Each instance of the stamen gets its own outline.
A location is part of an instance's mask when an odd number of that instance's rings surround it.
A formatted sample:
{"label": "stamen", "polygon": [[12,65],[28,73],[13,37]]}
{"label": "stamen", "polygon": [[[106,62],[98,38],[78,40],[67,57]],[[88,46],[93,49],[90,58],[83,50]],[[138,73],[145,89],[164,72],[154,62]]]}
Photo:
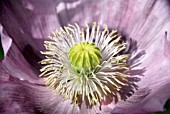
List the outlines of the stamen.
{"label": "stamen", "polygon": [[119,91],[122,91],[123,86],[126,86],[126,82],[128,82],[129,75],[124,72],[129,70],[127,63],[129,58],[129,54],[120,54],[120,52],[126,48],[126,43],[120,43],[121,37],[118,35],[116,30],[112,30],[109,34],[108,26],[104,25],[104,30],[100,32],[100,24],[95,22],[94,23],[90,32],[90,25],[86,22],[86,29],[81,29],[78,24],[73,25],[69,25],[69,27],[64,26],[64,28],[60,27],[60,31],[56,30],[53,35],[48,37],[53,41],[45,41],[44,43],[46,50],[40,53],[46,55],[46,59],[45,59],[40,62],[43,66],[40,70],[41,72],[40,76],[45,77],[46,84],[49,88],[53,88],[53,91],[57,91],[57,94],[63,96],[64,99],[70,99],[72,104],[76,104],[80,105],[84,102],[90,106],[101,105],[103,100],[105,100],[106,96],[109,96],[110,98],[115,97],[116,99],[120,99]]}

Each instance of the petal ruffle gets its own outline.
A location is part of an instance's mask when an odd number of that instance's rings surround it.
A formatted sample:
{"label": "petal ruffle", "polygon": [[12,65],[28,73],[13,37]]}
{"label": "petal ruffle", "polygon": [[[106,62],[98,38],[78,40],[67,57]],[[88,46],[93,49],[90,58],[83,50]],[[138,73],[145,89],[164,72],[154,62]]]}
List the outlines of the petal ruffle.
{"label": "petal ruffle", "polygon": [[[29,92],[29,87],[24,85],[21,83],[19,83],[19,80],[14,78],[3,69],[2,64],[0,64],[0,94],[0,113],[3,114],[36,114],[36,110],[34,105],[32,104],[30,94],[29,96],[28,90]],[[22,83],[26,83],[28,82],[24,82]]]}
{"label": "petal ruffle", "polygon": [[[146,67],[146,69],[152,69],[150,70],[146,70],[146,72],[144,74],[144,78],[141,78],[141,81],[137,84],[139,87],[139,89],[134,95],[127,99],[127,101],[122,101],[118,103],[112,111],[114,113],[118,113],[122,114],[131,113],[133,114],[145,112],[146,113],[154,112],[159,111],[164,111],[164,107],[163,107],[168,99],[170,98],[170,92],[169,94],[170,88],[169,89],[170,83],[170,73],[169,69],[170,65],[170,61],[169,57],[170,53],[170,42],[168,41],[167,34],[165,34],[165,39],[163,36],[163,39],[156,45],[161,48],[158,49],[153,51],[154,54],[149,55],[149,57],[145,59],[147,59],[147,61],[151,61]],[[158,46],[161,45],[163,46]]]}
{"label": "petal ruffle", "polygon": [[[39,82],[35,82],[38,80],[39,70],[41,68],[40,64],[37,63],[42,60],[42,57],[39,51],[44,49],[43,42],[51,32],[55,30],[59,25],[59,24],[58,20],[56,16],[55,7],[58,3],[57,0],[54,4],[54,1],[48,2],[40,2],[30,0],[26,1],[19,0],[14,2],[10,0],[6,1],[1,1],[1,5],[0,8],[2,12],[1,11],[0,17],[0,21],[3,27],[8,35],[12,40],[13,41],[12,48],[9,53],[8,56],[3,63],[7,68],[12,75],[12,73],[16,74],[14,76],[23,80],[27,80],[30,82],[36,83],[40,83],[41,81]],[[53,7],[54,8],[49,8],[49,7]],[[4,41],[3,44],[4,46]]]}
{"label": "petal ruffle", "polygon": [[10,0],[6,1],[2,1],[1,4],[1,9],[2,13],[0,15],[1,15],[1,19],[0,20],[2,24],[2,25],[8,34],[13,40],[13,41],[22,52],[24,48],[25,50],[25,46],[29,45],[30,46],[37,51],[44,49],[42,43],[52,31],[53,31],[60,25],[57,18],[56,17],[55,7],[58,3],[57,1],[45,2],[41,2],[29,0],[25,1],[19,0],[15,2],[14,2]]}
{"label": "petal ruffle", "polygon": [[31,66],[31,64],[35,64],[38,64],[38,62],[34,61],[30,64],[25,58],[22,54],[18,49],[16,45],[13,43],[10,50],[9,50],[7,55],[3,61],[2,64],[5,70],[10,74],[15,77],[20,79],[21,80],[26,80],[30,82],[31,83],[36,83],[41,84],[43,83],[43,79],[41,78],[39,78],[39,70],[34,67]]}
{"label": "petal ruffle", "polygon": [[[38,71],[39,66],[37,65],[38,61],[40,61],[39,57],[35,54],[33,54],[37,52],[31,53],[33,52],[32,48],[28,47],[29,48],[25,48],[29,50],[25,50],[28,52],[20,52],[18,48],[13,41],[13,44],[11,38],[3,33],[2,31],[6,31],[1,28],[1,35],[2,45],[5,57],[1,64],[2,64],[4,69],[10,74],[15,77],[19,78],[21,80],[26,80],[32,83],[37,83],[42,84],[43,82],[43,80],[42,79],[38,77],[39,73],[39,69]],[[31,63],[28,62],[29,58],[27,57],[32,57]],[[35,67],[31,67],[31,65],[33,66]]]}

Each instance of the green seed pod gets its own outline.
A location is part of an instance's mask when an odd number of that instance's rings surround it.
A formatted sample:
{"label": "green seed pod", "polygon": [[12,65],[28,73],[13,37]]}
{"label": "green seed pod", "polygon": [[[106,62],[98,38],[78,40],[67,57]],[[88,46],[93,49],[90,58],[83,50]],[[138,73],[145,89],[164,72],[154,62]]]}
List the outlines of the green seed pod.
{"label": "green seed pod", "polygon": [[71,65],[72,68],[79,73],[87,74],[89,70],[93,70],[96,66],[100,64],[100,60],[102,59],[102,56],[100,51],[98,47],[93,44],[95,43],[82,42],[80,43],[75,43],[75,45],[71,47],[68,54],[70,55],[68,56],[70,61]]}

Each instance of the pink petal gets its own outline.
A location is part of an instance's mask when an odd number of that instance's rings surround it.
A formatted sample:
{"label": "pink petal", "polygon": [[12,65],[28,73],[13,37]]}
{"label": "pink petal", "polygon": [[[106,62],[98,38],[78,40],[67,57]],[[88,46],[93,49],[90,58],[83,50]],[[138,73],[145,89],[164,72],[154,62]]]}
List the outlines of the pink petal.
{"label": "pink petal", "polygon": [[[12,45],[12,41],[11,38],[6,35],[2,32],[2,27],[1,25],[1,30],[2,44],[4,51],[5,55],[5,59],[2,62],[3,67],[7,72],[15,77],[19,78],[21,80],[27,80],[32,83],[42,83],[40,84],[44,83],[42,79],[38,77],[39,73],[39,68],[37,64],[41,59],[36,59],[39,58],[38,55],[34,54],[36,52],[32,53],[33,49],[31,47],[31,50],[25,50],[29,52],[23,52],[21,53],[18,48],[14,43]],[[33,60],[29,61],[32,63],[30,64],[28,60],[28,59],[25,56],[30,56],[31,56]],[[34,67],[30,66],[33,65]],[[25,48],[28,49],[30,48]],[[35,55],[30,55],[33,54]],[[4,78],[5,80],[5,77]]]}
{"label": "pink petal", "polygon": [[[8,34],[13,40],[13,41],[17,46],[19,49],[23,51],[23,50],[27,45],[32,47],[33,48],[37,51],[44,49],[42,44],[44,40],[44,38],[45,40],[50,33],[51,35],[51,31],[53,31],[60,25],[56,16],[55,7],[58,2],[39,2],[31,0],[24,1],[20,0],[15,2],[11,1],[3,1],[1,5],[2,12],[1,15],[1,21],[2,25]],[[54,8],[49,8],[52,7]]]}
{"label": "pink petal", "polygon": [[[40,75],[39,69],[42,67],[37,63],[42,60],[42,56],[39,51],[44,49],[43,42],[51,32],[55,30],[60,24],[56,16],[55,7],[58,3],[56,0],[55,4],[53,1],[49,2],[44,2],[38,3],[40,2],[30,0],[26,1],[17,1],[16,2],[10,1],[5,1],[1,2],[1,7],[2,13],[0,14],[2,18],[0,20],[4,29],[13,42],[10,50],[7,56],[3,62],[4,67],[5,66],[9,73],[18,78],[21,80],[27,80],[32,83],[43,83],[42,79],[39,78],[39,73]],[[3,42],[2,41],[3,45],[7,45]],[[53,7],[54,8],[49,8],[49,7]],[[6,50],[9,48],[5,48]]]}
{"label": "pink petal", "polygon": [[[17,82],[17,80],[15,80],[7,73],[2,74],[4,75],[0,74],[0,77],[0,108],[0,113],[3,114],[36,114],[35,106],[32,103],[30,97],[28,93],[29,89],[29,87],[25,86],[20,83]],[[5,78],[6,76],[6,80],[4,80],[4,76]],[[3,80],[1,80],[2,79],[3,77]],[[8,75],[8,79],[7,77]]]}
{"label": "pink petal", "polygon": [[[122,101],[117,104],[116,104],[115,108],[110,107],[110,110],[105,107],[105,111],[106,109],[110,111],[113,109],[112,112],[115,113],[125,114],[129,113],[136,114],[144,112],[147,113],[160,111],[164,111],[164,107],[165,103],[170,97],[170,92],[169,94],[170,88],[169,89],[170,83],[170,70],[169,72],[170,62],[170,41],[168,41],[167,35],[166,33],[162,40],[158,43],[156,45],[160,48],[150,53],[155,53],[147,56],[149,56],[150,57],[146,57],[147,61],[150,61],[146,66],[147,62],[145,63],[146,69],[153,69],[151,70],[146,70],[145,74],[144,72],[144,77],[136,84],[139,86],[139,90],[133,95],[125,101]],[[158,46],[161,45],[163,46]]]}
{"label": "pink petal", "polygon": [[[100,24],[104,24],[108,25],[110,29],[116,29],[121,33],[125,34],[128,38],[131,38],[138,41],[139,47],[139,48],[146,49],[150,47],[153,43],[154,42],[159,40],[164,33],[165,31],[169,30],[167,25],[170,21],[169,19],[170,15],[166,12],[169,12],[169,8],[166,2],[167,1],[146,0],[141,0],[143,1],[138,0],[134,1],[133,0],[121,1],[114,1],[106,0],[95,3],[97,2],[95,0],[91,2],[87,2],[87,3],[82,1],[80,4],[83,4],[83,9],[80,9],[71,20],[71,23],[77,22],[81,24],[80,25],[84,26],[84,23],[87,21],[91,23],[92,21],[100,22]],[[79,9],[79,5],[77,5],[77,9]],[[68,8],[70,11],[71,13],[71,8]]]}
{"label": "pink petal", "polygon": [[37,66],[37,65],[33,67],[30,65],[35,64],[39,63],[35,60],[36,61],[32,61],[32,63],[28,63],[28,62],[24,57],[20,51],[18,50],[17,46],[13,43],[10,50],[9,50],[7,55],[3,61],[2,64],[5,70],[10,74],[15,77],[20,79],[21,80],[26,80],[32,83],[37,83],[41,84],[43,83],[43,79],[39,78],[39,71],[36,66]]}

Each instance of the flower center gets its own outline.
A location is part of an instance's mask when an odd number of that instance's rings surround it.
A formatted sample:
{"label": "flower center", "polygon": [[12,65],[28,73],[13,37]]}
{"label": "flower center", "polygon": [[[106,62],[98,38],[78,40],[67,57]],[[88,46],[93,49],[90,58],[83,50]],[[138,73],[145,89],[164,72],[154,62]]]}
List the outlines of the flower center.
{"label": "flower center", "polygon": [[97,65],[101,64],[100,63],[101,58],[102,60],[102,56],[100,51],[98,47],[94,45],[94,43],[85,42],[81,42],[79,43],[75,43],[74,46],[71,47],[68,54],[69,54],[69,57],[68,57],[71,64],[71,67],[78,73],[82,74],[86,74],[90,71],[95,69]]}
{"label": "flower center", "polygon": [[129,90],[130,85],[129,79],[130,77],[128,73],[129,71],[129,67],[127,63],[129,58],[129,54],[121,54],[120,52],[126,48],[126,43],[120,42],[121,35],[120,37],[116,30],[109,31],[106,25],[104,26],[104,30],[100,30],[100,26],[98,23],[97,27],[94,22],[91,30],[87,22],[86,26],[86,30],[80,28],[77,24],[73,25],[68,25],[68,27],[60,28],[60,31],[56,30],[53,35],[48,37],[53,41],[45,41],[44,43],[46,50],[40,53],[47,55],[45,59],[41,61],[41,64],[44,65],[40,70],[42,72],[39,76],[44,76],[47,86],[54,89],[58,95],[60,95],[65,99],[70,99],[71,103],[81,105],[83,102],[87,104],[87,106],[101,106],[102,102],[108,100],[105,98],[114,98],[115,101],[125,97],[125,95],[121,96],[121,94]]}

